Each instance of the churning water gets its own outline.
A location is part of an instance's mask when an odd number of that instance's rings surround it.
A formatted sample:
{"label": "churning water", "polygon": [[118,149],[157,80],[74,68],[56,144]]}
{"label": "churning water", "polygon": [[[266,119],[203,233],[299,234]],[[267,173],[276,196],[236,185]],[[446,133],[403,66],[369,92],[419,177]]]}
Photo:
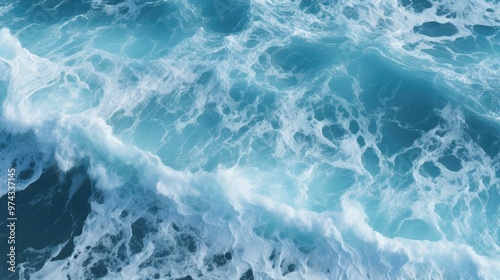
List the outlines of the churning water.
{"label": "churning water", "polygon": [[[369,279],[498,279],[500,270],[500,5],[498,0],[459,1],[441,0],[322,1],[318,0],[44,0],[0,0],[0,135],[2,187],[7,179],[7,168],[16,167],[18,188],[17,271],[12,275],[2,260],[2,279]],[[7,211],[1,210],[3,232]]]}

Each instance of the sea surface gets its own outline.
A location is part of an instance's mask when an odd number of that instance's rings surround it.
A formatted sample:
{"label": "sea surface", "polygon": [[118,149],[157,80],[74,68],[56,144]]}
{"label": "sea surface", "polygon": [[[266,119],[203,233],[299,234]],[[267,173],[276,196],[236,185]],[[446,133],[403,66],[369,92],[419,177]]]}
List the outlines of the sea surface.
{"label": "sea surface", "polygon": [[[500,279],[500,263],[500,2],[496,0],[337,0],[0,0],[0,182],[1,279]],[[6,269],[7,168],[16,168],[17,238],[15,274]]]}

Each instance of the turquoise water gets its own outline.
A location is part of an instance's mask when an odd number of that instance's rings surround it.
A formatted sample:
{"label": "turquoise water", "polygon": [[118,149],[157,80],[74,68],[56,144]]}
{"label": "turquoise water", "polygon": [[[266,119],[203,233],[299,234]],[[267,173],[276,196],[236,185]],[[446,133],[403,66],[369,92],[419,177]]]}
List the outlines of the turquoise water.
{"label": "turquoise water", "polygon": [[[26,279],[290,279],[494,279],[500,275],[500,4],[496,1],[362,1],[240,1],[218,0],[124,1],[116,0],[72,1],[1,1],[0,6],[0,79],[2,168],[17,167],[19,192],[36,197],[27,186],[53,183],[68,198],[67,209],[82,209],[77,229],[20,255],[17,273],[10,276],[2,265],[2,276]],[[90,207],[74,206],[73,195],[83,185],[79,200],[88,200]],[[66,174],[67,186],[51,175],[54,168]],[[93,186],[81,182],[88,176]],[[45,200],[55,195],[46,190]]]}

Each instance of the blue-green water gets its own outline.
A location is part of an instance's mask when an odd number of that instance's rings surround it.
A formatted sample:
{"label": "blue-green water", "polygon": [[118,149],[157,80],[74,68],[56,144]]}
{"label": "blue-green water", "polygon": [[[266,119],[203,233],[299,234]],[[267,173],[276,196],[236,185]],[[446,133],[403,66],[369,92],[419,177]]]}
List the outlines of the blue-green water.
{"label": "blue-green water", "polygon": [[[25,279],[486,279],[496,279],[500,273],[500,6],[499,1],[314,1],[167,0],[17,1],[0,0],[0,78],[2,170],[16,166],[19,193],[27,205],[45,205],[52,198],[68,197],[66,206],[43,215],[79,216],[67,231],[63,222],[56,223],[64,235],[39,241],[35,232],[24,237],[16,274],[10,274],[3,262],[1,276]],[[52,184],[59,191],[41,190],[35,196],[34,186]],[[55,180],[53,168],[67,174]],[[6,182],[6,172],[1,172],[0,179]]]}

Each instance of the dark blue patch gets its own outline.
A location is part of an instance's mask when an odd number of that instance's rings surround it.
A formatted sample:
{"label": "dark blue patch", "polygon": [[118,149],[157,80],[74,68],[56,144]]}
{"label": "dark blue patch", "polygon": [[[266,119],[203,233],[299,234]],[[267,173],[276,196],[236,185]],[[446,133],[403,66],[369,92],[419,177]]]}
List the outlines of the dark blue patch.
{"label": "dark blue patch", "polygon": [[453,25],[454,24],[448,22],[443,24],[438,22],[433,21],[429,22],[426,22],[419,26],[415,26],[412,31],[431,37],[435,37],[452,36],[458,33],[458,31],[457,27]]}
{"label": "dark blue patch", "polygon": [[141,40],[150,39],[158,43],[160,48],[170,47],[175,45],[182,39],[179,37],[186,36],[183,33],[189,32],[189,30],[180,30],[179,28],[181,23],[178,17],[179,12],[178,8],[171,4],[162,1],[161,3],[147,4],[143,7],[133,21],[134,29],[134,36]]}
{"label": "dark blue patch", "polygon": [[283,71],[295,74],[302,73],[312,74],[324,68],[333,64],[340,55],[340,51],[335,49],[333,45],[327,45],[329,44],[322,45],[318,43],[313,44],[305,40],[298,38],[293,38],[290,44],[284,47],[271,47],[266,51],[271,57],[272,63],[282,69]]}
{"label": "dark blue patch", "polygon": [[477,50],[478,46],[476,42],[476,38],[473,36],[469,36],[465,37],[460,37],[455,40],[454,41],[452,46],[454,51],[456,52],[463,53],[471,53]]}
{"label": "dark blue patch", "polygon": [[354,134],[358,133],[359,129],[359,124],[355,121],[353,119],[350,123],[349,128],[350,131]]}
{"label": "dark blue patch", "polygon": [[227,252],[224,254],[215,255],[213,258],[213,261],[217,267],[223,266],[229,261],[232,259],[232,254],[229,252]]}
{"label": "dark blue patch", "polygon": [[359,15],[356,9],[352,7],[348,6],[344,8],[342,12],[348,19],[358,20],[359,19]]}
{"label": "dark blue patch", "polygon": [[365,165],[365,168],[372,176],[376,176],[380,171],[380,169],[379,164],[380,160],[376,153],[375,149],[371,148],[373,147],[368,147],[364,153],[363,154],[362,158]]}
{"label": "dark blue patch", "polygon": [[446,6],[440,5],[439,5],[436,10],[436,15],[439,16],[445,16],[445,18],[456,18],[457,15],[456,12],[451,12]]}
{"label": "dark blue patch", "polygon": [[444,156],[438,159],[438,163],[439,162],[445,166],[448,170],[456,172],[460,171],[462,168],[461,160],[452,155],[446,155],[448,156]]}
{"label": "dark blue patch", "polygon": [[328,139],[332,141],[338,140],[340,138],[344,136],[346,132],[340,125],[336,124],[332,125],[323,127],[322,132],[323,136]]}
{"label": "dark blue patch", "polygon": [[415,12],[420,13],[426,9],[431,8],[433,5],[431,1],[425,0],[400,0],[403,7],[409,7],[415,11]]}
{"label": "dark blue patch", "polygon": [[414,141],[420,137],[421,133],[417,132],[417,131],[405,129],[394,122],[388,122],[382,126],[382,139],[377,145],[382,152],[387,156],[391,156],[399,151],[404,148],[412,147]]}
{"label": "dark blue patch", "polygon": [[492,122],[475,115],[471,114],[471,115],[466,116],[466,125],[467,123],[466,131],[469,136],[478,144],[489,157],[493,158],[497,156],[500,152],[500,133],[497,133],[500,129],[497,125]]}
{"label": "dark blue patch", "polygon": [[422,172],[426,175],[432,177],[430,178],[435,178],[441,174],[439,167],[435,166],[434,163],[430,162],[425,162],[422,166],[421,170],[421,174]]}
{"label": "dark blue patch", "polygon": [[299,8],[303,10],[304,12],[312,14],[315,14],[321,11],[321,6],[319,2],[321,1],[317,0],[301,0],[299,6]]}
{"label": "dark blue patch", "polygon": [[106,265],[103,261],[99,261],[90,268],[90,271],[94,279],[99,279],[105,277],[108,273],[108,268],[107,270]]}
{"label": "dark blue patch", "polygon": [[395,172],[399,174],[405,174],[409,172],[413,167],[414,166],[413,161],[420,156],[420,155],[422,151],[418,148],[414,148],[396,156],[394,162],[394,172]]}
{"label": "dark blue patch", "polygon": [[365,141],[363,137],[362,136],[358,136],[357,138],[357,142],[360,147],[364,147],[365,145]]}
{"label": "dark blue patch", "polygon": [[250,7],[248,1],[228,0],[209,0],[205,1],[202,1],[202,4],[198,3],[201,7],[201,15],[205,20],[206,27],[211,30],[226,35],[228,35],[240,32],[249,24],[249,20],[248,15]]}
{"label": "dark blue patch", "polygon": [[[390,156],[405,147],[410,147],[417,138],[424,132],[428,131],[437,126],[440,119],[436,110],[444,106],[443,99],[430,81],[433,79],[422,74],[416,74],[405,71],[373,54],[362,57],[359,64],[353,64],[351,69],[352,75],[357,75],[363,91],[359,98],[368,114],[381,116],[379,132],[382,132],[382,140],[377,144],[383,153]],[[371,133],[376,133],[376,122],[372,121],[368,128]]]}
{"label": "dark blue patch", "polygon": [[[91,209],[89,201],[94,187],[82,168],[75,169],[64,175],[54,167],[45,171],[40,178],[23,190],[16,193],[16,215],[23,218],[16,221],[16,260],[18,264],[23,263],[26,272],[39,270],[51,258],[51,250],[43,251],[58,246],[63,246],[58,255],[51,259],[55,261],[65,259],[73,253],[74,247],[74,238],[82,233],[84,223]],[[0,262],[0,279],[18,279],[17,274],[13,274],[7,270],[7,262]],[[74,179],[76,184],[80,184],[70,200],[69,192]],[[0,215],[1,219],[0,226],[6,228],[6,217],[7,211],[2,211]],[[7,252],[8,243],[3,241],[0,245],[0,250]],[[1,205],[7,205],[7,196],[5,195],[0,198]]]}
{"label": "dark blue patch", "polygon": [[490,36],[494,35],[497,31],[495,27],[491,26],[479,25],[474,25],[473,27],[473,31],[477,34],[485,36]]}
{"label": "dark blue patch", "polygon": [[248,269],[240,278],[240,280],[254,280],[254,276],[253,271],[252,269]]}

